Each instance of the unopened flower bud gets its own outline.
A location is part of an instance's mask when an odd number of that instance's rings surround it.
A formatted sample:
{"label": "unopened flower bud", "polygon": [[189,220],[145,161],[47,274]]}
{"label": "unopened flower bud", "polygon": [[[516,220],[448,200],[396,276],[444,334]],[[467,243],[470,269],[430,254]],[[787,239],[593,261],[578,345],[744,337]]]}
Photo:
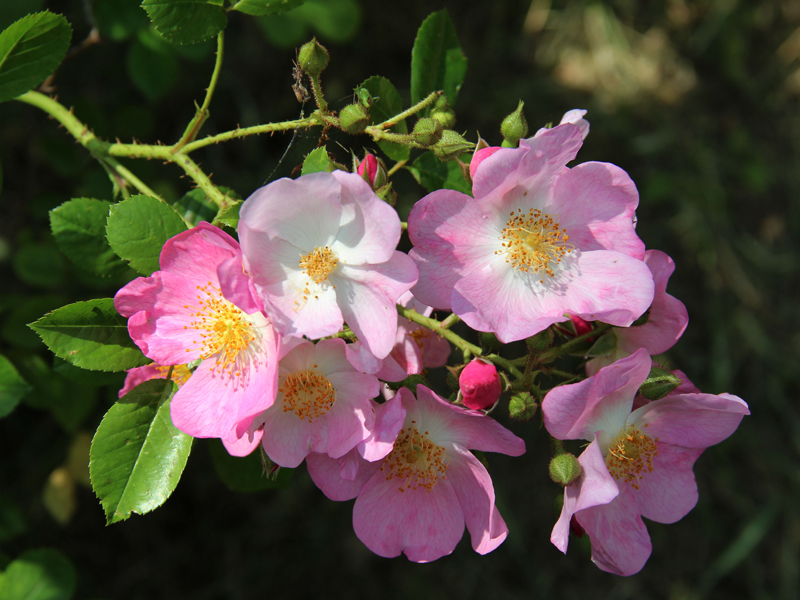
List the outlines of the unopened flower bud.
{"label": "unopened flower bud", "polygon": [[449,102],[446,96],[442,95],[437,100],[429,116],[441,123],[444,129],[450,129],[454,126],[456,121],[455,114],[450,107]]}
{"label": "unopened flower bud", "polygon": [[357,169],[357,173],[363,178],[373,187],[378,170],[378,163],[377,158],[373,155],[368,153],[358,166]]}
{"label": "unopened flower bud", "polygon": [[554,332],[549,328],[543,331],[542,331],[535,335],[530,337],[525,340],[527,346],[530,351],[535,354],[540,354],[546,351],[552,346],[554,339]]}
{"label": "unopened flower bud", "polygon": [[516,147],[520,139],[526,136],[528,132],[528,125],[522,110],[524,103],[520,99],[517,109],[506,117],[501,124],[501,132],[505,140],[502,146],[511,147]]}
{"label": "unopened flower bud", "polygon": [[422,146],[426,147],[436,144],[442,138],[443,128],[441,123],[435,119],[428,117],[423,117],[418,120],[415,125],[412,133],[415,142]]}
{"label": "unopened flower bud", "polygon": [[359,103],[355,103],[344,107],[339,114],[340,125],[343,131],[350,134],[358,134],[363,132],[370,122],[370,117],[365,107]]}
{"label": "unopened flower bud", "polygon": [[431,149],[437,157],[444,162],[457,159],[462,154],[473,149],[475,144],[469,142],[453,130],[444,130],[440,141],[434,145]]}
{"label": "unopened flower bud", "polygon": [[644,381],[639,390],[642,395],[649,400],[657,400],[664,397],[683,383],[680,378],[668,371],[659,367],[652,367],[648,378]]}
{"label": "unopened flower bud", "polygon": [[517,421],[528,421],[535,416],[538,406],[533,397],[527,392],[522,392],[512,396],[509,402],[509,409],[510,417]]}
{"label": "unopened flower bud", "polygon": [[549,473],[552,480],[556,483],[563,486],[568,486],[579,478],[583,472],[580,464],[575,456],[569,453],[564,453],[558,455],[551,459],[549,466]]}
{"label": "unopened flower bud", "polygon": [[459,383],[463,405],[475,410],[488,409],[496,403],[502,391],[502,386],[495,365],[476,357],[463,369],[459,377]]}
{"label": "unopened flower bud", "polygon": [[498,339],[494,333],[488,332],[479,332],[478,337],[481,349],[486,353],[489,354],[497,352],[502,347],[502,343]]}
{"label": "unopened flower bud", "polygon": [[307,73],[312,76],[318,76],[328,65],[330,58],[328,51],[314,39],[300,47],[298,55],[298,62],[301,68]]}

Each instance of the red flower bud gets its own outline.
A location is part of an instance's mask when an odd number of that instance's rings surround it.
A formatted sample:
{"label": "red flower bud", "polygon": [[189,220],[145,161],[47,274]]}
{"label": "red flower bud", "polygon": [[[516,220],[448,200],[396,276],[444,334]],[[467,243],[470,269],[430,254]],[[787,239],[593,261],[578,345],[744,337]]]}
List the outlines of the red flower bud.
{"label": "red flower bud", "polygon": [[463,404],[469,408],[476,410],[491,408],[497,401],[502,391],[502,384],[494,365],[481,359],[476,358],[463,369],[459,377],[459,383]]}
{"label": "red flower bud", "polygon": [[357,167],[357,173],[365,179],[372,187],[374,184],[378,169],[378,162],[375,156],[371,154],[367,154],[365,157]]}

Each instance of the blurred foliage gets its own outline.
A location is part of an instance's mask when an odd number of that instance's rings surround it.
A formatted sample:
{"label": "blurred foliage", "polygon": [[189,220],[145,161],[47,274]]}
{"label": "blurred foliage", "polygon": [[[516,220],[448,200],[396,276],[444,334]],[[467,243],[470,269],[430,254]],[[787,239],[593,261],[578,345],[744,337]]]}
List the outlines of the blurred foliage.
{"label": "blurred foliage", "polygon": [[[112,295],[134,275],[128,270],[100,278],[63,259],[51,234],[48,212],[73,197],[112,200],[112,186],[102,167],[38,110],[13,102],[0,105],[0,162],[4,176],[0,200],[0,352],[25,384],[15,412],[0,421],[4,451],[0,469],[0,565],[23,583],[28,568],[46,569],[68,591],[77,571],[76,598],[219,598],[377,595],[428,598],[739,598],[795,599],[800,596],[800,454],[798,270],[800,255],[800,0],[631,0],[597,1],[506,0],[471,4],[448,0],[372,4],[357,0],[311,0],[287,14],[256,17],[230,11],[225,62],[204,134],[297,117],[301,109],[291,89],[294,48],[316,34],[332,53],[322,84],[334,110],[353,101],[352,90],[372,75],[386,76],[409,102],[411,50],[419,24],[434,10],[448,7],[469,66],[455,108],[458,131],[498,146],[500,120],[523,101],[532,132],[574,107],[588,108],[592,128],[578,159],[614,162],[628,171],[639,187],[638,231],[648,247],[665,250],[678,264],[668,290],[688,306],[691,325],[664,365],[682,369],[704,392],[734,392],[749,402],[753,413],[730,440],[706,452],[695,467],[700,493],[699,506],[676,526],[647,523],[655,550],[643,572],[626,580],[603,573],[590,564],[588,540],[573,538],[566,558],[548,543],[560,489],[547,481],[548,442],[533,423],[514,423],[501,413],[497,418],[527,440],[528,452],[522,459],[488,455],[500,509],[511,530],[507,542],[487,557],[475,555],[466,537],[453,555],[426,566],[375,557],[353,536],[350,503],[330,503],[299,468],[288,487],[242,494],[229,491],[216,474],[219,450],[198,439],[180,486],[162,509],[105,529],[100,503],[81,482],[81,450],[118,394],[119,378],[83,380],[53,357],[25,324],[64,304]],[[64,14],[74,29],[69,57],[46,86],[98,134],[149,142],[178,140],[203,95],[213,66],[213,41],[186,47],[166,43],[152,30],[138,0],[21,0],[0,3],[0,29],[35,9]],[[196,156],[216,182],[245,197],[269,177],[289,144],[291,133],[211,145]],[[189,212],[190,186],[174,166],[139,161],[129,167],[166,199]],[[425,192],[409,171],[400,171],[394,181],[401,218]],[[348,139],[332,133],[331,160],[347,163],[351,157],[334,142]],[[309,152],[318,140],[297,135],[298,146]],[[418,160],[416,176],[448,178],[448,172],[427,174]]]}

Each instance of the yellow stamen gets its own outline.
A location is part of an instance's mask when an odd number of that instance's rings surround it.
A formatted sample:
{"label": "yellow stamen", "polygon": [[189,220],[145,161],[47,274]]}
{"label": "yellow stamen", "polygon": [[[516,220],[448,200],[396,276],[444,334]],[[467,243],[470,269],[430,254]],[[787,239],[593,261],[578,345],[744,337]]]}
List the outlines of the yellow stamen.
{"label": "yellow stamen", "polygon": [[505,254],[507,263],[519,271],[537,274],[542,271],[553,278],[554,274],[552,263],[558,263],[574,248],[568,243],[569,237],[564,229],[560,229],[559,224],[553,217],[531,207],[526,214],[519,208],[516,213],[512,212],[499,238],[502,242],[501,249],[495,251],[495,254]]}
{"label": "yellow stamen", "polygon": [[[328,277],[338,266],[338,259],[334,253],[327,247],[315,247],[314,251],[301,257],[299,265],[306,275],[312,279],[315,283],[320,284],[326,281]],[[306,294],[311,293],[306,290]]]}
{"label": "yellow stamen", "polygon": [[283,395],[283,412],[293,411],[301,420],[306,420],[310,423],[328,413],[331,409],[336,400],[336,390],[325,376],[313,369],[305,369],[286,376],[279,390]]}
{"label": "yellow stamen", "polygon": [[639,489],[639,482],[645,474],[653,471],[653,458],[658,455],[657,439],[643,433],[635,426],[630,424],[621,430],[610,446],[606,458],[606,463],[611,474],[619,481],[630,483],[634,489]]}
{"label": "yellow stamen", "polygon": [[428,438],[428,431],[420,433],[412,422],[412,426],[401,430],[391,452],[387,457],[381,469],[386,476],[386,481],[396,478],[401,480],[398,490],[402,492],[409,490],[415,490],[423,486],[429,493],[436,484],[439,478],[446,479],[447,462],[445,448],[435,444]]}
{"label": "yellow stamen", "polygon": [[174,365],[173,367],[161,365],[157,365],[156,368],[160,378],[166,378],[169,372],[170,368],[173,368],[171,378],[179,388],[188,380],[192,373],[191,372],[186,364]]}

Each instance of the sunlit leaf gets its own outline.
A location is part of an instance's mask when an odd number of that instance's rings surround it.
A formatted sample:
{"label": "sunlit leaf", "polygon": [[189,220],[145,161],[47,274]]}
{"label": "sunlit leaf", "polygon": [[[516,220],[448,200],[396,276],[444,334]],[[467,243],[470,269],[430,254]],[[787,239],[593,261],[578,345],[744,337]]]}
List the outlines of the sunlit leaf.
{"label": "sunlit leaf", "polygon": [[236,10],[250,15],[261,16],[286,12],[302,5],[306,0],[240,0],[231,7],[231,10]]}
{"label": "sunlit leaf", "polygon": [[411,77],[411,101],[416,104],[434,91],[443,90],[452,105],[464,80],[467,66],[467,60],[462,51],[455,28],[446,10],[431,13],[419,28],[412,52]]}
{"label": "sunlit leaf", "polygon": [[324,148],[317,148],[307,155],[303,163],[301,175],[305,175],[318,172],[331,172],[336,169],[328,154],[327,150]]}
{"label": "sunlit leaf", "polygon": [[5,356],[0,355],[0,417],[4,417],[13,411],[20,399],[33,389],[22,377],[12,363]]}
{"label": "sunlit leaf", "polygon": [[[403,105],[402,98],[393,84],[387,79],[381,76],[373,76],[363,82],[358,89],[366,89],[373,98],[373,104],[369,110],[372,122],[378,124],[387,120],[403,111]],[[381,141],[378,146],[390,157],[395,161],[408,160],[410,153],[409,147],[391,142]],[[408,132],[406,123],[404,120],[389,129],[391,132],[404,134]]]}
{"label": "sunlit leaf", "polygon": [[145,514],[162,505],[176,488],[188,459],[193,439],[175,428],[170,417],[170,401],[161,401],[175,392],[176,387],[173,382],[160,379],[146,381],[136,387],[106,413],[93,439],[90,452],[90,473],[92,486],[105,511],[107,525],[128,519],[132,513]]}
{"label": "sunlit leaf", "polygon": [[192,44],[204,41],[216,35],[227,26],[227,17],[223,8],[224,0],[143,0],[142,5],[159,33],[165,38],[171,42],[179,44]]}

